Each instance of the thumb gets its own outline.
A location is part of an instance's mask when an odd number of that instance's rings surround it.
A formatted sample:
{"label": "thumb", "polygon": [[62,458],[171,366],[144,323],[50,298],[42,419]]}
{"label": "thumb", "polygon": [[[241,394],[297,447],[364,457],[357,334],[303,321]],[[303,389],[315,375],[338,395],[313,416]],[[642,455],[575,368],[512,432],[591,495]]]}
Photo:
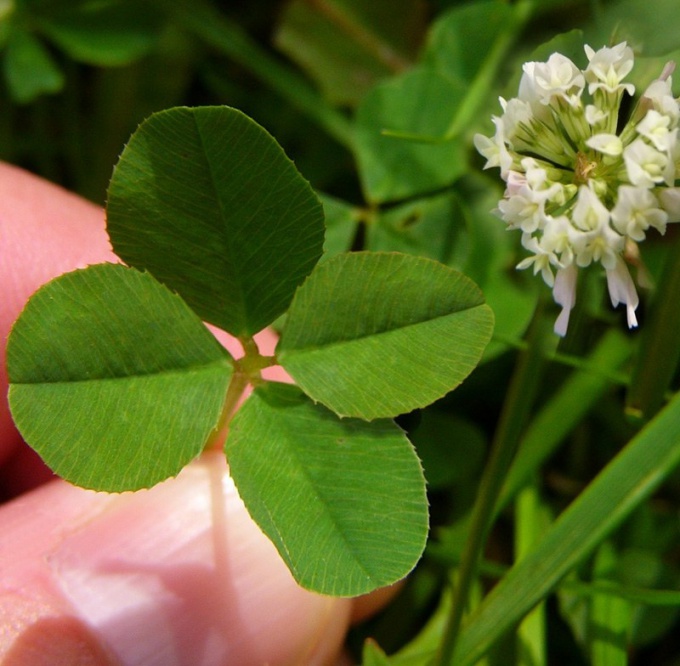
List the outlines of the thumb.
{"label": "thumb", "polygon": [[57,480],[0,508],[0,560],[5,568],[0,593],[0,660],[3,665],[42,666],[90,665],[160,666],[250,664],[292,665],[332,663],[341,647],[351,611],[351,600],[327,598],[299,588],[269,541],[250,520],[227,473],[223,454],[211,453],[188,467],[176,478],[144,491],[114,495],[81,490]]}

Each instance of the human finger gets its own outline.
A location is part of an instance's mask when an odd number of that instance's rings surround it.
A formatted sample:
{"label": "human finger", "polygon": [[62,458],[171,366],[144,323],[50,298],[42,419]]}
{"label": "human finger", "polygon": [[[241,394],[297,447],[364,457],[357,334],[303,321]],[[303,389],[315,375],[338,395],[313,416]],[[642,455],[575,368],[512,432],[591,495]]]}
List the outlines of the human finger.
{"label": "human finger", "polygon": [[0,163],[0,283],[2,290],[0,301],[0,403],[0,464],[18,448],[21,440],[12,422],[6,399],[7,382],[4,347],[11,326],[32,293],[43,283],[69,270],[104,261],[115,261],[105,231],[104,215],[102,209],[63,189],[16,167]]}
{"label": "human finger", "polygon": [[143,666],[250,664],[331,664],[340,650],[349,620],[352,601],[316,595],[297,586],[271,543],[250,520],[229,477],[223,455],[208,453],[175,478],[145,491],[115,495],[85,491],[56,480],[0,508],[0,560],[4,567],[0,597],[0,660],[3,666],[59,666],[69,664]]}

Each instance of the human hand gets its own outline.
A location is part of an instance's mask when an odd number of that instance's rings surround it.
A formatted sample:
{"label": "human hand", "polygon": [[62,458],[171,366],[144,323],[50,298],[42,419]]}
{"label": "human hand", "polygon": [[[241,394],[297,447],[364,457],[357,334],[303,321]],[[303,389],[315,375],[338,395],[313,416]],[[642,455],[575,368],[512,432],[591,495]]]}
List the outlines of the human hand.
{"label": "human hand", "polygon": [[[149,490],[115,495],[82,490],[57,479],[41,486],[51,475],[14,430],[6,403],[4,348],[9,328],[31,293],[47,280],[71,269],[103,261],[115,261],[105,234],[102,210],[19,169],[0,164],[0,282],[3,286],[0,313],[0,490],[5,497],[21,495],[0,508],[0,659],[2,666],[216,665],[283,664],[302,665],[339,663],[343,639],[352,616],[364,616],[386,593],[357,601],[324,597],[298,588],[273,546],[250,519],[228,475],[223,454],[212,452],[187,467],[180,475]],[[273,349],[274,338],[265,336],[261,344]]]}

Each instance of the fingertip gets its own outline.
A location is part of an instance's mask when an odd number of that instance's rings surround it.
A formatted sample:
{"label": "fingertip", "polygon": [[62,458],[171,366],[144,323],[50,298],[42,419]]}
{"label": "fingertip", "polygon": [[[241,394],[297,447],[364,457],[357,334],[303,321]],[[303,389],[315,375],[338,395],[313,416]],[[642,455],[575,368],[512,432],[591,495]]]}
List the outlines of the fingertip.
{"label": "fingertip", "polygon": [[[0,546],[0,562],[18,558],[4,577],[4,586],[36,590],[37,607],[49,607],[45,614],[36,609],[36,622],[55,617],[74,617],[88,626],[101,644],[126,666],[140,664],[194,664],[197,654],[207,655],[201,664],[219,666],[223,664],[331,664],[340,650],[349,621],[351,600],[323,597],[298,587],[273,546],[249,518],[227,474],[224,456],[214,453],[189,466],[176,478],[145,491],[114,496],[80,490],[58,481],[22,497],[0,510],[0,525],[5,541]],[[14,640],[36,641],[31,632],[58,625],[31,623]]]}
{"label": "fingertip", "polygon": [[401,580],[394,584],[386,587],[380,588],[368,594],[358,597],[353,600],[353,605],[351,619],[351,624],[357,624],[367,619],[385,607],[403,588],[405,580]]}
{"label": "fingertip", "polygon": [[31,623],[12,643],[2,660],[2,666],[121,666],[120,662],[102,645],[82,621],[70,616],[42,617]]}

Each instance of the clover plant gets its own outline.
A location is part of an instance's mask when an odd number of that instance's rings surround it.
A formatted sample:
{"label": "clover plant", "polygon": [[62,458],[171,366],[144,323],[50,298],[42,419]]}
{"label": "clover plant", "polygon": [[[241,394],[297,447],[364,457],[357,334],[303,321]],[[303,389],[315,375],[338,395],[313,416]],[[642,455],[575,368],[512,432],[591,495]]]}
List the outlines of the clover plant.
{"label": "clover plant", "polygon": [[[323,256],[324,216],[321,202],[274,139],[261,127],[238,110],[222,107],[172,108],[149,117],[132,136],[115,168],[108,191],[107,229],[114,250],[125,264],[99,264],[61,276],[42,287],[31,299],[13,327],[7,350],[11,409],[20,432],[58,475],[85,488],[116,492],[146,488],[175,475],[206,448],[224,445],[231,473],[250,514],[276,546],[297,580],[309,589],[336,595],[355,595],[402,578],[422,554],[429,526],[425,482],[417,453],[393,417],[430,404],[457,386],[474,369],[491,335],[494,319],[478,287],[462,273],[430,259],[392,252],[358,252]],[[275,356],[261,356],[253,336],[286,314]],[[204,325],[206,321],[240,340],[245,355],[235,360]],[[260,370],[279,363],[295,381],[295,385],[264,381]],[[239,409],[237,405],[249,384],[255,388]]]}
{"label": "clover plant", "polygon": [[[115,169],[108,193],[108,232],[122,264],[93,266],[55,279],[33,297],[13,329],[8,348],[12,411],[22,434],[59,475],[82,486],[115,492],[145,488],[172,476],[207,448],[224,448],[232,476],[247,507],[304,587],[349,596],[398,579],[410,570],[423,550],[428,528],[425,470],[433,515],[427,557],[383,616],[352,631],[347,642],[365,666],[588,663],[599,666],[673,659],[680,613],[677,518],[680,423],[680,237],[680,87],[673,63],[680,61],[678,0],[628,1],[401,0],[252,3],[247,13],[210,0],[101,0],[16,0],[0,10],[0,43],[8,101],[32,106],[0,115],[2,155],[99,201],[122,140],[149,111],[185,104],[229,102],[246,108],[295,149],[301,168],[323,192],[315,193],[268,133],[237,110],[225,107],[175,108],[153,115],[134,134]],[[272,324],[281,336],[274,356],[262,355],[253,336]],[[243,353],[232,357],[206,328],[207,323],[239,339]],[[266,382],[264,368],[282,365],[295,383]],[[484,365],[460,391],[439,400],[464,379],[482,357]]]}

